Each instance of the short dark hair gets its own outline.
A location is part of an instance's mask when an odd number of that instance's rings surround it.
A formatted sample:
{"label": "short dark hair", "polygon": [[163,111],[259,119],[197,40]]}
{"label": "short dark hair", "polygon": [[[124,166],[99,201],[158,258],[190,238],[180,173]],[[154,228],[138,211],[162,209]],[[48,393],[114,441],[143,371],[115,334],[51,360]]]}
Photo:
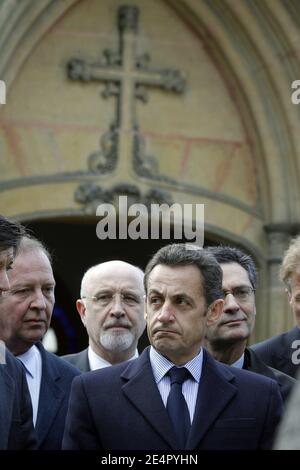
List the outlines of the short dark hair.
{"label": "short dark hair", "polygon": [[253,288],[256,289],[256,283],[257,279],[256,268],[253,260],[250,255],[246,254],[240,250],[234,247],[226,246],[213,246],[207,248],[215,257],[219,264],[225,264],[232,263],[234,262],[242,266],[247,272],[250,281]]}
{"label": "short dark hair", "polygon": [[2,215],[0,215],[0,251],[6,250],[12,247],[15,253],[22,237],[25,233],[25,229],[19,224],[8,219]]}
{"label": "short dark hair", "polygon": [[201,274],[204,297],[208,307],[215,299],[223,298],[222,285],[222,271],[214,256],[205,249],[199,248],[182,243],[180,244],[172,244],[162,247],[152,258],[148,263],[145,270],[144,284],[146,294],[149,275],[156,265],[164,265],[172,267],[185,266],[196,266],[199,270]]}

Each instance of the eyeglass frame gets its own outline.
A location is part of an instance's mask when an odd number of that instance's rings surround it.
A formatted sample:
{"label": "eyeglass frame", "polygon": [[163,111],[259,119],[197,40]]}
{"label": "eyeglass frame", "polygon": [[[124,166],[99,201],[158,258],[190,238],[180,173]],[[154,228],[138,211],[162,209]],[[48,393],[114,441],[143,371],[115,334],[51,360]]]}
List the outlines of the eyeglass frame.
{"label": "eyeglass frame", "polygon": [[[127,305],[128,306],[137,306],[143,301],[138,296],[132,293],[120,293],[121,302]],[[97,305],[101,305],[101,300],[100,296],[102,295],[111,296],[108,302],[102,302],[102,306],[106,306],[110,304],[115,297],[116,293],[112,295],[107,292],[103,292],[96,295],[90,296],[82,296],[81,298],[82,300],[86,299],[94,301]],[[123,296],[129,296],[135,297],[130,300],[126,302],[126,301]]]}
{"label": "eyeglass frame", "polygon": [[[239,286],[237,286],[230,290],[223,290],[224,298],[228,295],[230,294],[239,302],[246,302],[250,299],[251,295],[255,293],[256,289],[251,286],[243,285]],[[234,291],[238,289],[243,289],[241,288],[245,288],[249,291],[246,293],[245,292],[246,298],[242,299],[243,298],[239,298],[239,295],[234,294]]]}

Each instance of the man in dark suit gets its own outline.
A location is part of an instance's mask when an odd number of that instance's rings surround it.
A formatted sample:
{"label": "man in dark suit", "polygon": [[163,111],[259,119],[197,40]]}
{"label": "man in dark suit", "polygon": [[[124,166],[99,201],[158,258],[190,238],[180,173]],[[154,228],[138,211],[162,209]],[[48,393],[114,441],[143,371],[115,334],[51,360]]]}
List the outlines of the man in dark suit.
{"label": "man in dark suit", "polygon": [[60,449],[62,440],[71,384],[74,377],[81,372],[53,354],[46,351],[40,342],[49,327],[54,303],[54,288],[55,284],[49,254],[44,246],[37,240],[32,237],[26,236],[22,239],[12,267],[8,274],[10,289],[3,293],[0,305],[0,315],[1,323],[4,327],[2,337],[8,348],[23,364],[26,371],[26,377],[33,407],[33,419],[38,440],[38,448],[43,450],[54,449]]}
{"label": "man in dark suit", "polygon": [[84,372],[105,367],[138,357],[137,343],[145,328],[145,323],[143,313],[143,297],[144,293],[143,282],[143,271],[137,267],[123,261],[113,260],[96,265],[87,270],[82,279],[80,297],[76,302],[76,307],[89,336],[89,346],[81,352],[64,356],[63,358]]}
{"label": "man in dark suit", "polygon": [[[0,443],[0,450],[23,450],[36,448],[36,440],[33,427],[32,418],[32,409],[27,385],[24,372],[21,365],[7,350],[3,341],[0,341]],[[0,215],[0,304],[4,293],[9,287],[7,272],[11,267],[15,253],[22,235],[24,233],[21,227]],[[0,322],[0,338],[1,336],[2,326]]]}
{"label": "man in dark suit", "polygon": [[222,312],[222,271],[214,257],[207,251],[183,244],[173,244],[161,248],[147,265],[144,280],[146,293],[145,312],[148,333],[151,344],[137,359],[101,370],[90,372],[74,379],[63,442],[63,449],[126,450],[221,449],[247,449],[270,448],[274,430],[282,412],[282,402],[277,383],[270,379],[247,371],[242,371],[217,362],[202,347],[206,326],[218,320]]}
{"label": "man in dark suit", "polygon": [[24,371],[23,372],[22,366],[6,349],[5,354],[5,362],[0,362],[0,395],[1,399],[0,408],[0,450],[27,450],[36,449],[36,438],[32,421],[32,408]]}
{"label": "man in dark suit", "polygon": [[300,235],[293,240],[284,255],[280,271],[280,277],[286,287],[286,291],[296,325],[287,332],[274,336],[264,341],[250,347],[257,355],[261,359],[268,365],[277,369],[295,378],[299,369],[300,359]]}
{"label": "man in dark suit", "polygon": [[285,401],[296,381],[280,371],[266,365],[251,349],[247,348],[247,342],[254,328],[256,312],[255,300],[256,278],[256,271],[254,263],[250,256],[233,247],[225,246],[209,247],[210,252],[215,256],[221,267],[223,272],[223,279],[222,284],[225,297],[223,312],[218,321],[207,329],[205,345],[214,357],[219,361],[229,365],[261,374],[276,380],[278,383],[283,400]]}

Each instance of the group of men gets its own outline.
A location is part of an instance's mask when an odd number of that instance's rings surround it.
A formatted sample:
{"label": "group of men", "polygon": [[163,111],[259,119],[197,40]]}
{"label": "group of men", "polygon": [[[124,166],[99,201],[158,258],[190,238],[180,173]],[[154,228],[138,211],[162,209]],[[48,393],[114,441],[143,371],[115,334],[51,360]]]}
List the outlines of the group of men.
{"label": "group of men", "polygon": [[[91,267],[82,278],[80,297],[75,305],[88,334],[89,346],[84,351],[59,358],[45,350],[41,341],[50,324],[54,301],[55,282],[51,265],[51,257],[46,247],[16,224],[0,216],[0,337],[17,360],[5,349],[5,360],[0,366],[0,388],[6,386],[1,396],[15,404],[12,408],[0,403],[0,417],[9,410],[16,414],[0,420],[0,449],[23,449],[132,450],[267,449],[272,447],[274,432],[282,415],[282,406],[296,381],[270,360],[262,360],[265,348],[270,349],[268,342],[249,349],[247,342],[254,326],[256,273],[252,258],[233,247],[214,247],[199,249],[183,244],[173,244],[163,247],[151,258],[143,274],[141,269],[123,261],[114,260]],[[297,312],[297,287],[300,292],[300,279],[296,275],[300,261],[284,273],[290,303]],[[138,356],[137,345],[146,325],[150,345]]]}

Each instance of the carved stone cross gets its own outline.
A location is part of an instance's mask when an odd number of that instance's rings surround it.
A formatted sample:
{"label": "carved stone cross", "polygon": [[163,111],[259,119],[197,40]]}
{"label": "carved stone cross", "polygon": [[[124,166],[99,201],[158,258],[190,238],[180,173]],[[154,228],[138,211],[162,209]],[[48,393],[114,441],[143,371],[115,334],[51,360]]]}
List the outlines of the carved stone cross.
{"label": "carved stone cross", "polygon": [[135,109],[135,97],[147,102],[147,92],[146,87],[152,86],[179,93],[183,92],[185,87],[185,80],[183,74],[175,69],[151,69],[148,64],[150,59],[147,54],[138,57],[136,53],[136,45],[139,9],[134,6],[120,6],[118,13],[118,26],[120,33],[119,51],[104,50],[102,60],[94,63],[87,63],[83,60],[76,58],[71,59],[68,63],[68,76],[73,80],[80,80],[84,82],[92,81],[102,81],[106,83],[106,87],[102,95],[106,98],[112,96],[116,96],[116,117],[109,131],[102,136],[100,144],[101,150],[92,153],[89,157],[89,169],[94,172],[104,173],[113,170],[118,163],[118,170],[123,178],[129,175],[129,170],[132,165],[132,157],[134,157],[135,167],[139,174],[150,177],[158,177],[157,163],[154,157],[147,157],[144,151],[143,138],[139,135]]}

